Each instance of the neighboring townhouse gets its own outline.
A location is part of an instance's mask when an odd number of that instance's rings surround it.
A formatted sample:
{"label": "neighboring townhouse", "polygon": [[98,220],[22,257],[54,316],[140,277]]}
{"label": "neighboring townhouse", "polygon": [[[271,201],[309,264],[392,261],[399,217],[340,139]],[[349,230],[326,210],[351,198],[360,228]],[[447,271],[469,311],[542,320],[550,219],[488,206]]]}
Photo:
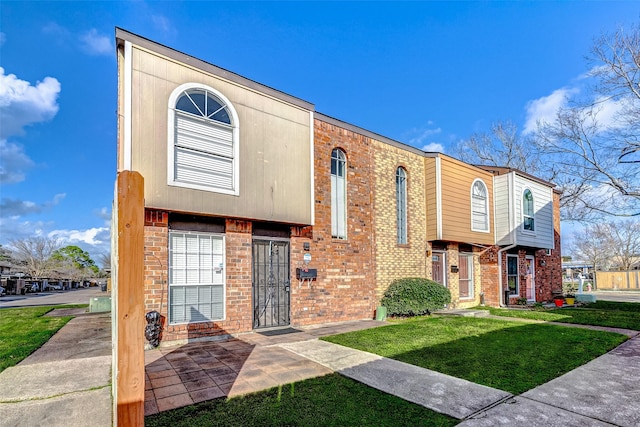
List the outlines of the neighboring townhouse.
{"label": "neighboring townhouse", "polygon": [[497,285],[495,282],[496,274],[485,273],[487,289],[500,290],[488,296],[488,303],[492,305],[512,304],[523,298],[530,302],[549,301],[554,294],[562,293],[562,267],[561,263],[559,193],[553,189],[555,185],[515,169],[502,167],[481,166],[494,175],[496,244],[498,248],[487,255],[483,260],[490,271],[500,266]]}
{"label": "neighboring townhouse", "polygon": [[485,170],[468,164],[441,153],[425,153],[425,178],[427,213],[427,239],[430,244],[430,254],[432,266],[432,279],[448,287],[452,295],[451,306],[463,308],[477,305],[484,302],[484,296],[487,291],[483,285],[480,259],[480,255],[495,246],[493,200],[493,174]]}
{"label": "neighboring townhouse", "polygon": [[[483,303],[500,305],[500,283],[513,284],[513,275],[506,272],[516,254],[520,272],[531,254],[540,258],[540,250],[559,247],[559,233],[551,244],[506,229],[505,214],[493,201],[517,196],[507,182],[511,172],[483,169],[437,153],[428,153],[314,111],[315,105],[121,29],[116,29],[118,64],[118,171],[137,171],[144,177],[144,273],[145,311],[158,310],[164,319],[163,341],[185,341],[263,329],[373,318],[380,299],[392,280],[404,277],[430,277],[451,289],[453,307],[468,307]],[[513,171],[513,183],[526,182],[533,195],[535,232],[540,239],[548,226],[546,196],[552,194],[551,185]],[[514,294],[545,287],[521,285],[521,278],[513,289]],[[500,274],[498,258],[502,257],[505,274]],[[536,284],[547,270],[537,269]],[[553,213],[550,221],[560,221]],[[510,211],[508,215],[525,215]]]}

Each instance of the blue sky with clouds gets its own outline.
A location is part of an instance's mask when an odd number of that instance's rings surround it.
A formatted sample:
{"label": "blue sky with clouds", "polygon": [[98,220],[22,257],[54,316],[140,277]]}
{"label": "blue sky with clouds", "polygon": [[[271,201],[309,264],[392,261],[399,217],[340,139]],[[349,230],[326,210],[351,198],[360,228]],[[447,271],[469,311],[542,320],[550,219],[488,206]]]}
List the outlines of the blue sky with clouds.
{"label": "blue sky with clouds", "polygon": [[114,30],[115,25],[310,102],[322,113],[426,150],[440,150],[455,156],[455,144],[474,133],[488,130],[494,120],[513,120],[526,133],[539,118],[549,117],[569,96],[580,96],[582,77],[591,67],[584,59],[597,35],[639,22],[640,4],[635,2],[352,2],[116,2],[17,2],[2,0],[0,10],[0,244],[34,235],[48,235],[85,248],[94,256],[109,252],[109,222],[116,169],[116,97],[117,81]]}

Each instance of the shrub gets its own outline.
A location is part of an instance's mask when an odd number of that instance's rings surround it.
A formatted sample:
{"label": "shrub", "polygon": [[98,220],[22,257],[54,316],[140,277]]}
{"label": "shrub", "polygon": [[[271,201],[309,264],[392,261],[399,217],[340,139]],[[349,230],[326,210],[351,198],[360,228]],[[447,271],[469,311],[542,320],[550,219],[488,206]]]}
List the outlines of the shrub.
{"label": "shrub", "polygon": [[414,316],[428,314],[436,310],[441,309],[452,300],[449,290],[445,287],[438,283],[424,278],[404,278],[393,281],[381,299],[381,305],[385,306],[389,315],[394,316]]}

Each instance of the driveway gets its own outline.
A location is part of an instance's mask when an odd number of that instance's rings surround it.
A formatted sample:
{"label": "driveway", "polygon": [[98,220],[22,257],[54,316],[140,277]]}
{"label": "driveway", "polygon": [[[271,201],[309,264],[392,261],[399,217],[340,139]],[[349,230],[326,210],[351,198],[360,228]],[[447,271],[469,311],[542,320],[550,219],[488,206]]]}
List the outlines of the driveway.
{"label": "driveway", "polygon": [[596,295],[597,300],[609,301],[622,302],[633,302],[640,303],[640,290],[636,291],[594,291],[590,293]]}
{"label": "driveway", "polygon": [[63,291],[44,292],[22,295],[7,295],[0,298],[0,308],[11,308],[33,306],[73,304],[88,304],[91,298],[95,297],[109,295],[105,292],[102,292],[100,287],[91,287],[87,288],[74,289]]}

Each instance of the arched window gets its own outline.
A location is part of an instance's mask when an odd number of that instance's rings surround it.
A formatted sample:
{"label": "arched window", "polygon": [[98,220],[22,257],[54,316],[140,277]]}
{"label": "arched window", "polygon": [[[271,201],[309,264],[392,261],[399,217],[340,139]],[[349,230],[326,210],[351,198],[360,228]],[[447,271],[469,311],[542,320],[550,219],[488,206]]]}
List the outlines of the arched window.
{"label": "arched window", "polygon": [[195,84],[187,84],[179,87],[171,94],[169,102],[169,184],[205,190],[237,195],[239,179],[238,174],[238,118],[234,108],[224,96],[212,88]]}
{"label": "arched window", "polygon": [[397,222],[397,244],[407,244],[407,184],[406,182],[407,178],[405,169],[401,167],[398,167],[396,173],[396,200]]}
{"label": "arched window", "polygon": [[533,195],[530,189],[525,189],[523,193],[523,226],[524,230],[529,231],[535,231],[534,203]]}
{"label": "arched window", "polygon": [[471,192],[472,230],[474,231],[489,232],[489,227],[488,200],[488,195],[486,186],[482,180],[476,179],[472,185]]}
{"label": "arched window", "polygon": [[332,150],[331,159],[331,215],[332,237],[340,239],[346,239],[346,154],[340,149],[337,148]]}

